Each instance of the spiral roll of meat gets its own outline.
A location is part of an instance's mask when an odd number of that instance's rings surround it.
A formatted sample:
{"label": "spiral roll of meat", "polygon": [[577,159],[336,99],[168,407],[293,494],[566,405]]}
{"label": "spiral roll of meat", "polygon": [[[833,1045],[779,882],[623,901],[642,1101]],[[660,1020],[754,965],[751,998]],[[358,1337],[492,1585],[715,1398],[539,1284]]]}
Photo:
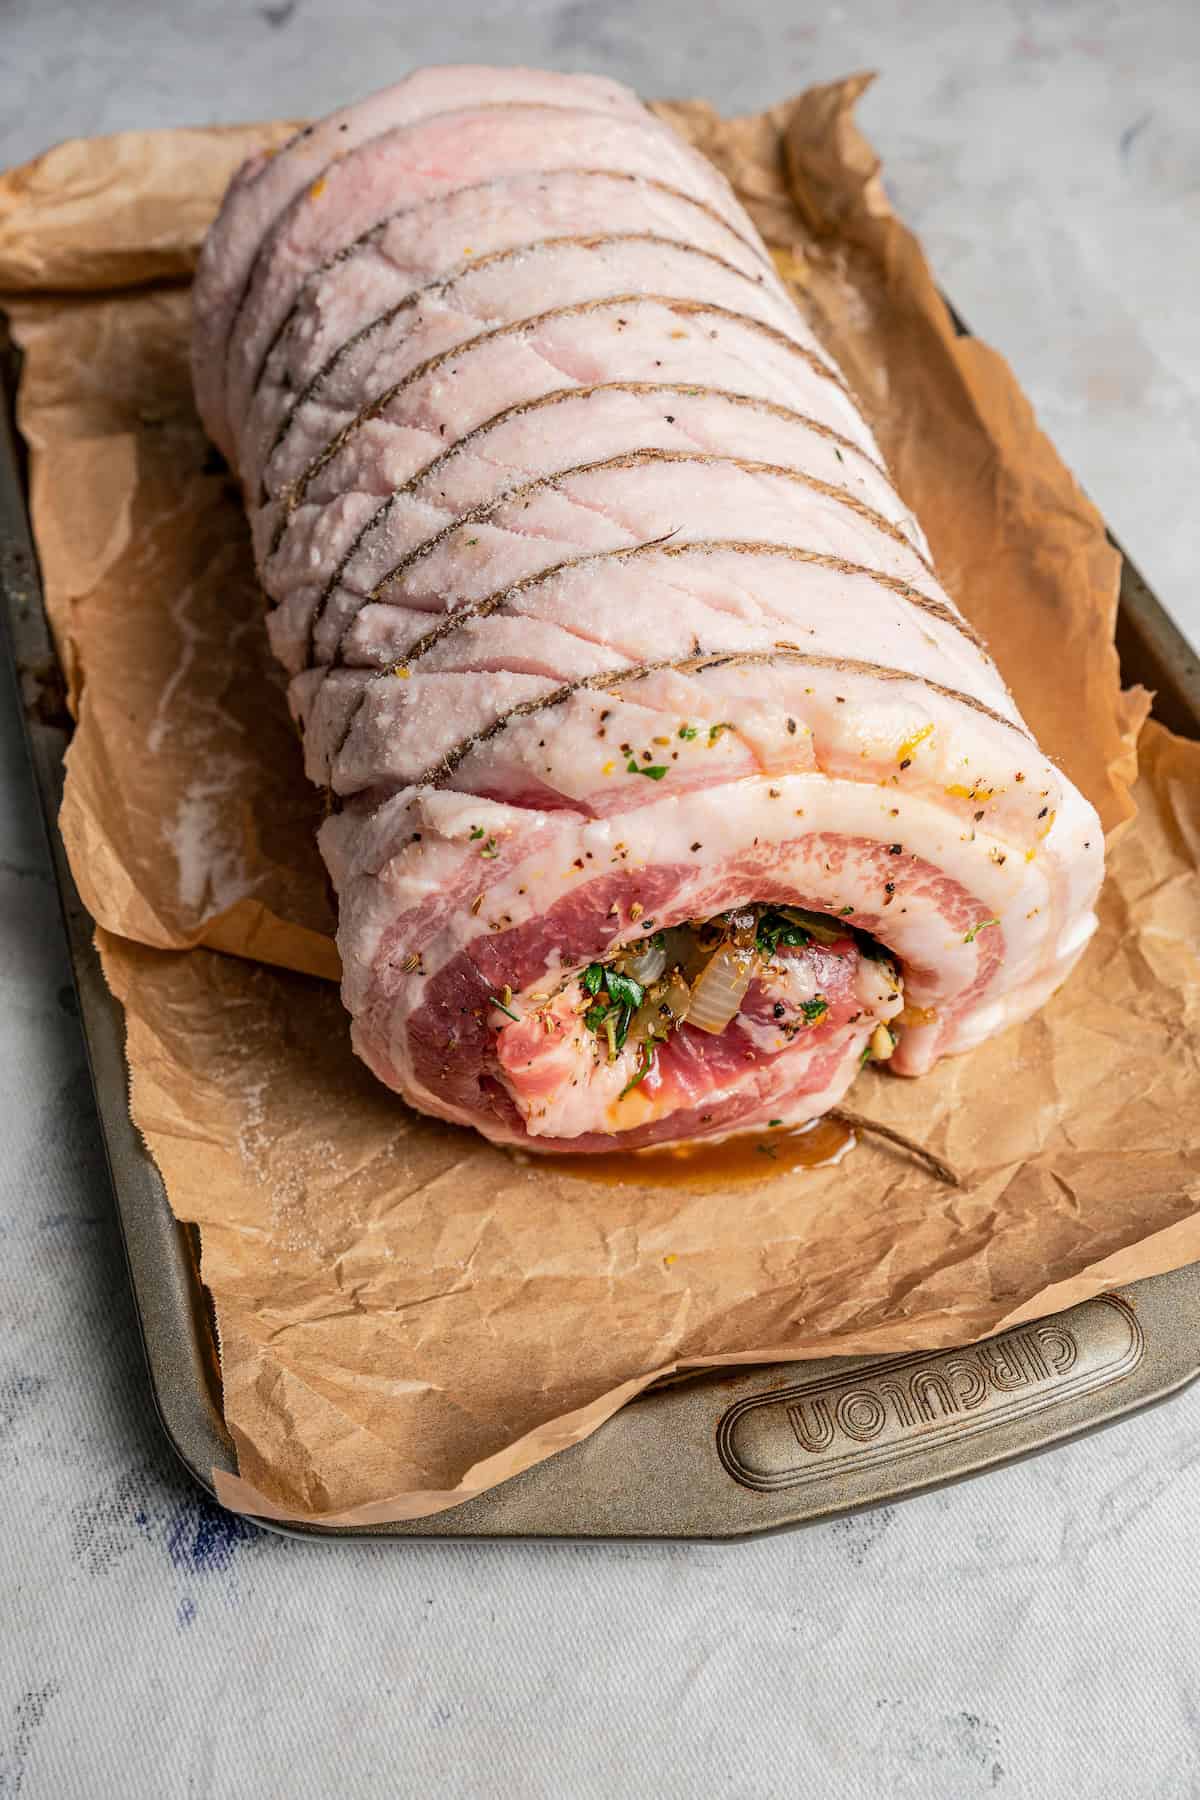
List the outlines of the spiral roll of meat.
{"label": "spiral roll of meat", "polygon": [[[1038,748],[985,649],[937,580],[926,545],[838,371],[792,304],[748,218],[717,172],[614,82],[523,70],[431,69],[314,127],[238,173],[205,246],[195,289],[194,381],[205,424],[238,469],[309,775],[335,798],[320,840],[340,901],[339,943],[356,1048],[381,1078],[421,1109],[542,1150],[632,1147],[817,1116],[839,1100],[883,1020],[899,1039],[891,1066],[913,1076],[1035,1010],[1066,976],[1093,928],[1103,844],[1094,811]],[[794,905],[846,920],[845,936],[792,948],[761,967],[725,1031],[676,1028],[636,1087],[637,1050],[598,1055],[579,975],[659,931],[747,906]],[[903,974],[902,995],[858,931],[888,947]]]}

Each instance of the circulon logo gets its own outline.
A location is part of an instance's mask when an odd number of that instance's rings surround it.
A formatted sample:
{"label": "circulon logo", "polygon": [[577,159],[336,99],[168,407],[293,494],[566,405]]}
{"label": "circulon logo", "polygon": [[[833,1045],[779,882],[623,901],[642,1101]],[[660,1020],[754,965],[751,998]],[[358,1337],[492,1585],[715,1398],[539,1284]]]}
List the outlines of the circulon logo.
{"label": "circulon logo", "polygon": [[743,1485],[764,1490],[793,1486],[894,1459],[951,1439],[957,1441],[1112,1383],[1129,1373],[1143,1357],[1144,1341],[1136,1317],[1124,1300],[1107,1294],[1087,1302],[1062,1317],[1025,1326],[967,1348],[847,1364],[843,1371],[737,1401],[721,1419],[717,1434],[718,1455],[728,1472]]}

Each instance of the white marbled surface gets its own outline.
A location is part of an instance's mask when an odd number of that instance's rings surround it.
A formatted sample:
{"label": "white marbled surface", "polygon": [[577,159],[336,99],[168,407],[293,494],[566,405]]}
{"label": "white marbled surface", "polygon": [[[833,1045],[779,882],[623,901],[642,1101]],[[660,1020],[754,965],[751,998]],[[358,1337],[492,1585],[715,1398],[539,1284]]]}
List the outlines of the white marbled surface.
{"label": "white marbled surface", "polygon": [[[1200,1505],[1200,1390],[1055,1454],[899,1506],[743,1547],[303,1546],[230,1521],[187,1486],[164,1446],[149,1402],[50,879],[12,704],[0,716],[0,1561],[0,1796],[195,1797],[362,1795],[735,1797],[1132,1800],[1200,1794],[1200,1628],[1194,1505]],[[884,75],[863,109],[899,207],[922,233],[942,282],[975,328],[1009,354],[1052,433],[1182,626],[1200,638],[1197,549],[1200,238],[1200,11],[1193,0],[1117,3],[800,5],[616,0],[462,0],[419,11],[371,0],[237,4],[0,0],[0,163],[24,158],[65,134],[317,111],[428,59],[522,60],[617,73],[649,93],[703,93],[736,110],[863,65]]]}

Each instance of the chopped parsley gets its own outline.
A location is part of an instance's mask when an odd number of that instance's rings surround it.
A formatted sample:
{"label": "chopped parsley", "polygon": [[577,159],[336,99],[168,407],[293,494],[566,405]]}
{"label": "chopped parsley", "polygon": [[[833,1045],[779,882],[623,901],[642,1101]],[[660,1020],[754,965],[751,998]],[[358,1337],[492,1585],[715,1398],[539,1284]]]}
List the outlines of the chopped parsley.
{"label": "chopped parsley", "polygon": [[595,1032],[603,1030],[608,1043],[609,1061],[614,1060],[626,1041],[632,1020],[645,998],[645,987],[635,979],[594,961],[580,975],[581,986],[594,1003],[583,1014],[584,1027]]}
{"label": "chopped parsley", "polygon": [[471,841],[476,841],[484,837],[485,833],[482,827],[475,826],[471,828],[469,836]]}
{"label": "chopped parsley", "polygon": [[643,1081],[655,1065],[657,1057],[656,1049],[652,1043],[646,1042],[639,1047],[639,1060],[637,1069],[618,1097],[622,1099]]}
{"label": "chopped parsley", "polygon": [[990,918],[972,925],[963,937],[963,943],[973,945],[979,932],[992,927],[999,926],[1001,922],[999,918]]}
{"label": "chopped parsley", "polygon": [[667,765],[660,765],[640,766],[631,756],[627,763],[627,773],[643,776],[655,781],[660,781],[669,771]]}
{"label": "chopped parsley", "polygon": [[645,992],[643,985],[630,976],[619,974],[610,968],[606,973],[606,985],[609,996],[616,1005],[635,1010],[641,1005]]}
{"label": "chopped parsley", "polygon": [[697,728],[685,723],[679,728],[678,735],[679,739],[686,741],[694,740],[698,736],[698,732]]}
{"label": "chopped parsley", "polygon": [[817,1023],[827,1015],[829,1009],[827,1001],[819,996],[813,999],[801,1002],[800,1009],[807,1023],[812,1024]]}
{"label": "chopped parsley", "polygon": [[720,722],[710,726],[708,734],[708,743],[710,747],[715,744],[724,732],[734,730],[732,722]]}
{"label": "chopped parsley", "polygon": [[766,911],[760,919],[756,935],[756,948],[765,956],[772,957],[780,944],[790,948],[802,948],[811,941],[811,933],[805,928],[789,920],[776,911]]}

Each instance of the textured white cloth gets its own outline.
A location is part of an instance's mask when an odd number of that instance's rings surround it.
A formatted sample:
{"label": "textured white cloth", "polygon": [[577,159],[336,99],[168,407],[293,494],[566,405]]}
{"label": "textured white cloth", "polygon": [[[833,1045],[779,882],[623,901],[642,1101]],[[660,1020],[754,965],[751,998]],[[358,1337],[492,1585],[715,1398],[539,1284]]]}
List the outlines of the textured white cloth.
{"label": "textured white cloth", "polygon": [[[172,1462],[150,1402],[44,849],[8,691],[0,734],[0,1796],[36,1800],[223,1800],[344,1795],[757,1800],[965,1800],[991,1794],[1047,1800],[1200,1795],[1200,1640],[1195,1519],[1200,1502],[1200,1389],[1080,1444],[906,1504],[743,1547],[308,1545],[259,1532],[210,1505]],[[655,92],[707,92],[730,110],[866,64],[888,72],[865,117],[886,157],[892,189],[966,316],[1011,355],[1056,436],[1179,617],[1200,637],[1193,534],[1177,530],[1200,490],[1194,297],[1200,286],[1194,81],[1200,14],[1184,0],[1125,9],[1096,4],[810,8],[713,0],[698,31],[694,5],[534,0],[499,14],[479,0],[425,14],[361,0],[351,18],[324,2],[86,7],[9,0],[0,68],[0,161],[13,161],[72,131],[321,110],[420,61],[469,56],[595,67]]]}

